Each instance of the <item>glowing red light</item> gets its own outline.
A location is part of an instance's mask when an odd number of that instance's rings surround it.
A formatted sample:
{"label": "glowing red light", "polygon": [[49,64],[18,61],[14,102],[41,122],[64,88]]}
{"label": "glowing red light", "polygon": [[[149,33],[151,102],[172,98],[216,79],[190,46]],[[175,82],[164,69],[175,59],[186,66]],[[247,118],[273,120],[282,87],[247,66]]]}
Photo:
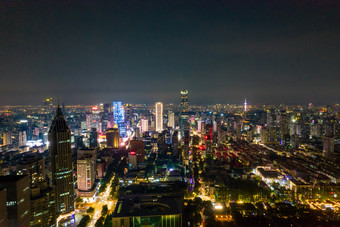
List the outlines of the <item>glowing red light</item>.
{"label": "glowing red light", "polygon": [[208,136],[206,135],[204,137],[206,141],[208,138]]}
{"label": "glowing red light", "polygon": [[136,155],[136,152],[135,151],[131,151],[130,154],[131,155]]}
{"label": "glowing red light", "polygon": [[97,110],[99,109],[98,106],[92,106],[92,110],[96,111]]}

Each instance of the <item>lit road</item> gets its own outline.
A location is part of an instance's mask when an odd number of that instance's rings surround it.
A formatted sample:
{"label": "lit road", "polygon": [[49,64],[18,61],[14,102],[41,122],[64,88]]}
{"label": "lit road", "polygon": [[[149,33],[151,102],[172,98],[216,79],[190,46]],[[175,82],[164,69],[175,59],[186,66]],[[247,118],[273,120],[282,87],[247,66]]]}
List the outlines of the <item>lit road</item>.
{"label": "lit road", "polygon": [[[111,185],[114,178],[114,176],[113,176],[110,181],[106,189],[99,197],[98,201],[94,203],[94,207],[95,211],[93,216],[89,224],[87,225],[90,227],[94,227],[97,221],[101,216],[102,206],[107,204],[110,211],[110,208],[108,200],[111,190]],[[111,206],[111,203],[110,204]]]}

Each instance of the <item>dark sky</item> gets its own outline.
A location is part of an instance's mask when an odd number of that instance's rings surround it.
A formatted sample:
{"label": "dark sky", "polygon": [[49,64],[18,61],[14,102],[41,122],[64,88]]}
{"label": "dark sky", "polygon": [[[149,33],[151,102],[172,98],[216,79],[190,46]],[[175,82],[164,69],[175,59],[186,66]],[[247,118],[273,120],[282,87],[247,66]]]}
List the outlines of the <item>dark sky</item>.
{"label": "dark sky", "polygon": [[60,99],[68,104],[92,104],[117,100],[130,103],[151,103],[158,101],[179,103],[179,90],[186,87],[189,91],[189,102],[197,104],[243,103],[245,96],[250,104],[272,104],[340,103],[340,1],[314,0],[278,1],[241,0],[229,1],[183,1],[142,0],[136,1],[45,1],[25,1],[1,0],[0,8],[0,105],[25,104],[40,104],[45,97],[51,96]]}

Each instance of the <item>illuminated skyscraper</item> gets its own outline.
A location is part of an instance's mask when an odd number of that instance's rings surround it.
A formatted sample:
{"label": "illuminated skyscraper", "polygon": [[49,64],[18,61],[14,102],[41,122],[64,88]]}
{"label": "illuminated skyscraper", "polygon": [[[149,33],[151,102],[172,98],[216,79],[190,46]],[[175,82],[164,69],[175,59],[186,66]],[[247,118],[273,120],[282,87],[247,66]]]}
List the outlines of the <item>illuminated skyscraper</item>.
{"label": "illuminated skyscraper", "polygon": [[96,154],[97,150],[95,149],[87,149],[85,150],[78,150],[77,153],[77,173],[78,191],[78,195],[82,196],[83,197],[92,197],[95,193],[94,183],[95,185]]}
{"label": "illuminated skyscraper", "polygon": [[102,126],[102,132],[105,132],[107,128],[108,128],[112,127],[113,123],[112,125],[113,119],[112,110],[112,106],[109,104],[105,104],[103,105],[103,109]]}
{"label": "illuminated skyscraper", "polygon": [[132,151],[128,153],[129,168],[134,169],[138,168],[137,167],[137,156],[135,151]]}
{"label": "illuminated skyscraper", "polygon": [[168,116],[168,126],[172,128],[173,130],[175,127],[175,120],[174,117],[175,119],[174,114],[172,111],[169,111]]}
{"label": "illuminated skyscraper", "polygon": [[130,147],[131,151],[135,151],[136,153],[137,158],[137,162],[144,162],[144,144],[142,140],[131,140],[130,143]]}
{"label": "illuminated skyscraper", "polygon": [[141,123],[140,126],[141,124],[141,129],[142,133],[150,131],[148,129],[148,120],[146,119],[141,119]]}
{"label": "illuminated skyscraper", "polygon": [[106,134],[107,146],[109,148],[119,148],[119,130],[117,124],[115,124],[113,128],[109,128],[106,130]]}
{"label": "illuminated skyscraper", "polygon": [[181,112],[188,112],[188,90],[181,90]]}
{"label": "illuminated skyscraper", "polygon": [[26,131],[20,131],[19,134],[18,139],[19,147],[21,147],[26,146],[27,142],[27,138]]}
{"label": "illuminated skyscraper", "polygon": [[50,114],[52,112],[53,108],[53,98],[47,98],[43,101],[44,105],[44,111],[46,114]]}
{"label": "illuminated skyscraper", "polygon": [[[55,193],[56,217],[61,215],[70,214],[74,211],[74,193],[73,172],[72,161],[71,138],[71,133],[69,128],[65,120],[60,107],[58,106],[55,117],[51,125],[48,136],[49,140],[49,148],[51,165],[52,179],[52,183]],[[71,215],[69,216],[71,219]]]}
{"label": "illuminated skyscraper", "polygon": [[126,137],[126,128],[125,115],[125,111],[123,105],[122,107],[122,102],[118,101],[114,102],[113,103],[113,113],[114,123],[118,125],[118,127],[120,134],[121,137]]}
{"label": "illuminated skyscraper", "polygon": [[248,111],[247,110],[247,102],[245,98],[244,107],[244,112]]}
{"label": "illuminated skyscraper", "polygon": [[12,132],[4,132],[3,135],[3,145],[11,145],[12,143]]}
{"label": "illuminated skyscraper", "polygon": [[17,166],[16,164],[17,173],[20,173],[20,175],[28,175],[30,178],[31,188],[39,186],[42,182],[43,183],[46,179],[45,158],[39,157],[35,155],[27,155],[23,157],[22,158],[22,159],[18,161]]}
{"label": "illuminated skyscraper", "polygon": [[184,130],[185,126],[189,119],[189,116],[187,112],[189,111],[188,106],[188,90],[181,90],[181,102],[180,117],[179,122],[180,120],[180,134],[183,139],[184,137]]}
{"label": "illuminated skyscraper", "polygon": [[201,132],[202,130],[202,122],[204,121],[200,120],[198,121],[197,122],[197,132]]}
{"label": "illuminated skyscraper", "polygon": [[97,132],[101,133],[101,129],[102,129],[101,125],[102,125],[101,121],[101,117],[100,108],[97,106],[92,106],[91,111],[92,109],[91,122],[91,128],[95,128]]}
{"label": "illuminated skyscraper", "polygon": [[156,122],[156,131],[159,132],[163,131],[163,103],[161,102],[156,102],[155,105]]}
{"label": "illuminated skyscraper", "polygon": [[6,202],[7,208],[8,222],[9,226],[15,226],[30,227],[30,181],[29,176],[10,175],[8,176],[0,176],[0,187],[6,189],[7,203]]}

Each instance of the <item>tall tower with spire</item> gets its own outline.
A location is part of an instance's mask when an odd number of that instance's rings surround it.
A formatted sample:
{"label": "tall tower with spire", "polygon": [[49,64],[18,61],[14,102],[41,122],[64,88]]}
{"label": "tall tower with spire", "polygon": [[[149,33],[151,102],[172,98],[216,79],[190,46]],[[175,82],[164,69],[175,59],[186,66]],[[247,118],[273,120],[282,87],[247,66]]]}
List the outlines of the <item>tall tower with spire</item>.
{"label": "tall tower with spire", "polygon": [[248,111],[247,110],[247,102],[245,98],[244,107],[244,112]]}
{"label": "tall tower with spire", "polygon": [[190,118],[188,111],[189,113],[188,96],[188,90],[181,90],[181,97],[180,114],[180,134],[183,139],[184,137],[184,133],[186,124],[189,120],[189,116]]}
{"label": "tall tower with spire", "polygon": [[188,90],[181,90],[181,110],[182,114],[184,112],[188,112],[189,107],[188,104]]}
{"label": "tall tower with spire", "polygon": [[55,199],[56,217],[63,215],[71,214],[74,210],[74,191],[73,174],[72,161],[71,138],[71,133],[62,113],[60,106],[58,106],[55,117],[52,123],[48,134],[49,144],[50,159],[51,163],[52,180],[52,184],[55,194]]}

